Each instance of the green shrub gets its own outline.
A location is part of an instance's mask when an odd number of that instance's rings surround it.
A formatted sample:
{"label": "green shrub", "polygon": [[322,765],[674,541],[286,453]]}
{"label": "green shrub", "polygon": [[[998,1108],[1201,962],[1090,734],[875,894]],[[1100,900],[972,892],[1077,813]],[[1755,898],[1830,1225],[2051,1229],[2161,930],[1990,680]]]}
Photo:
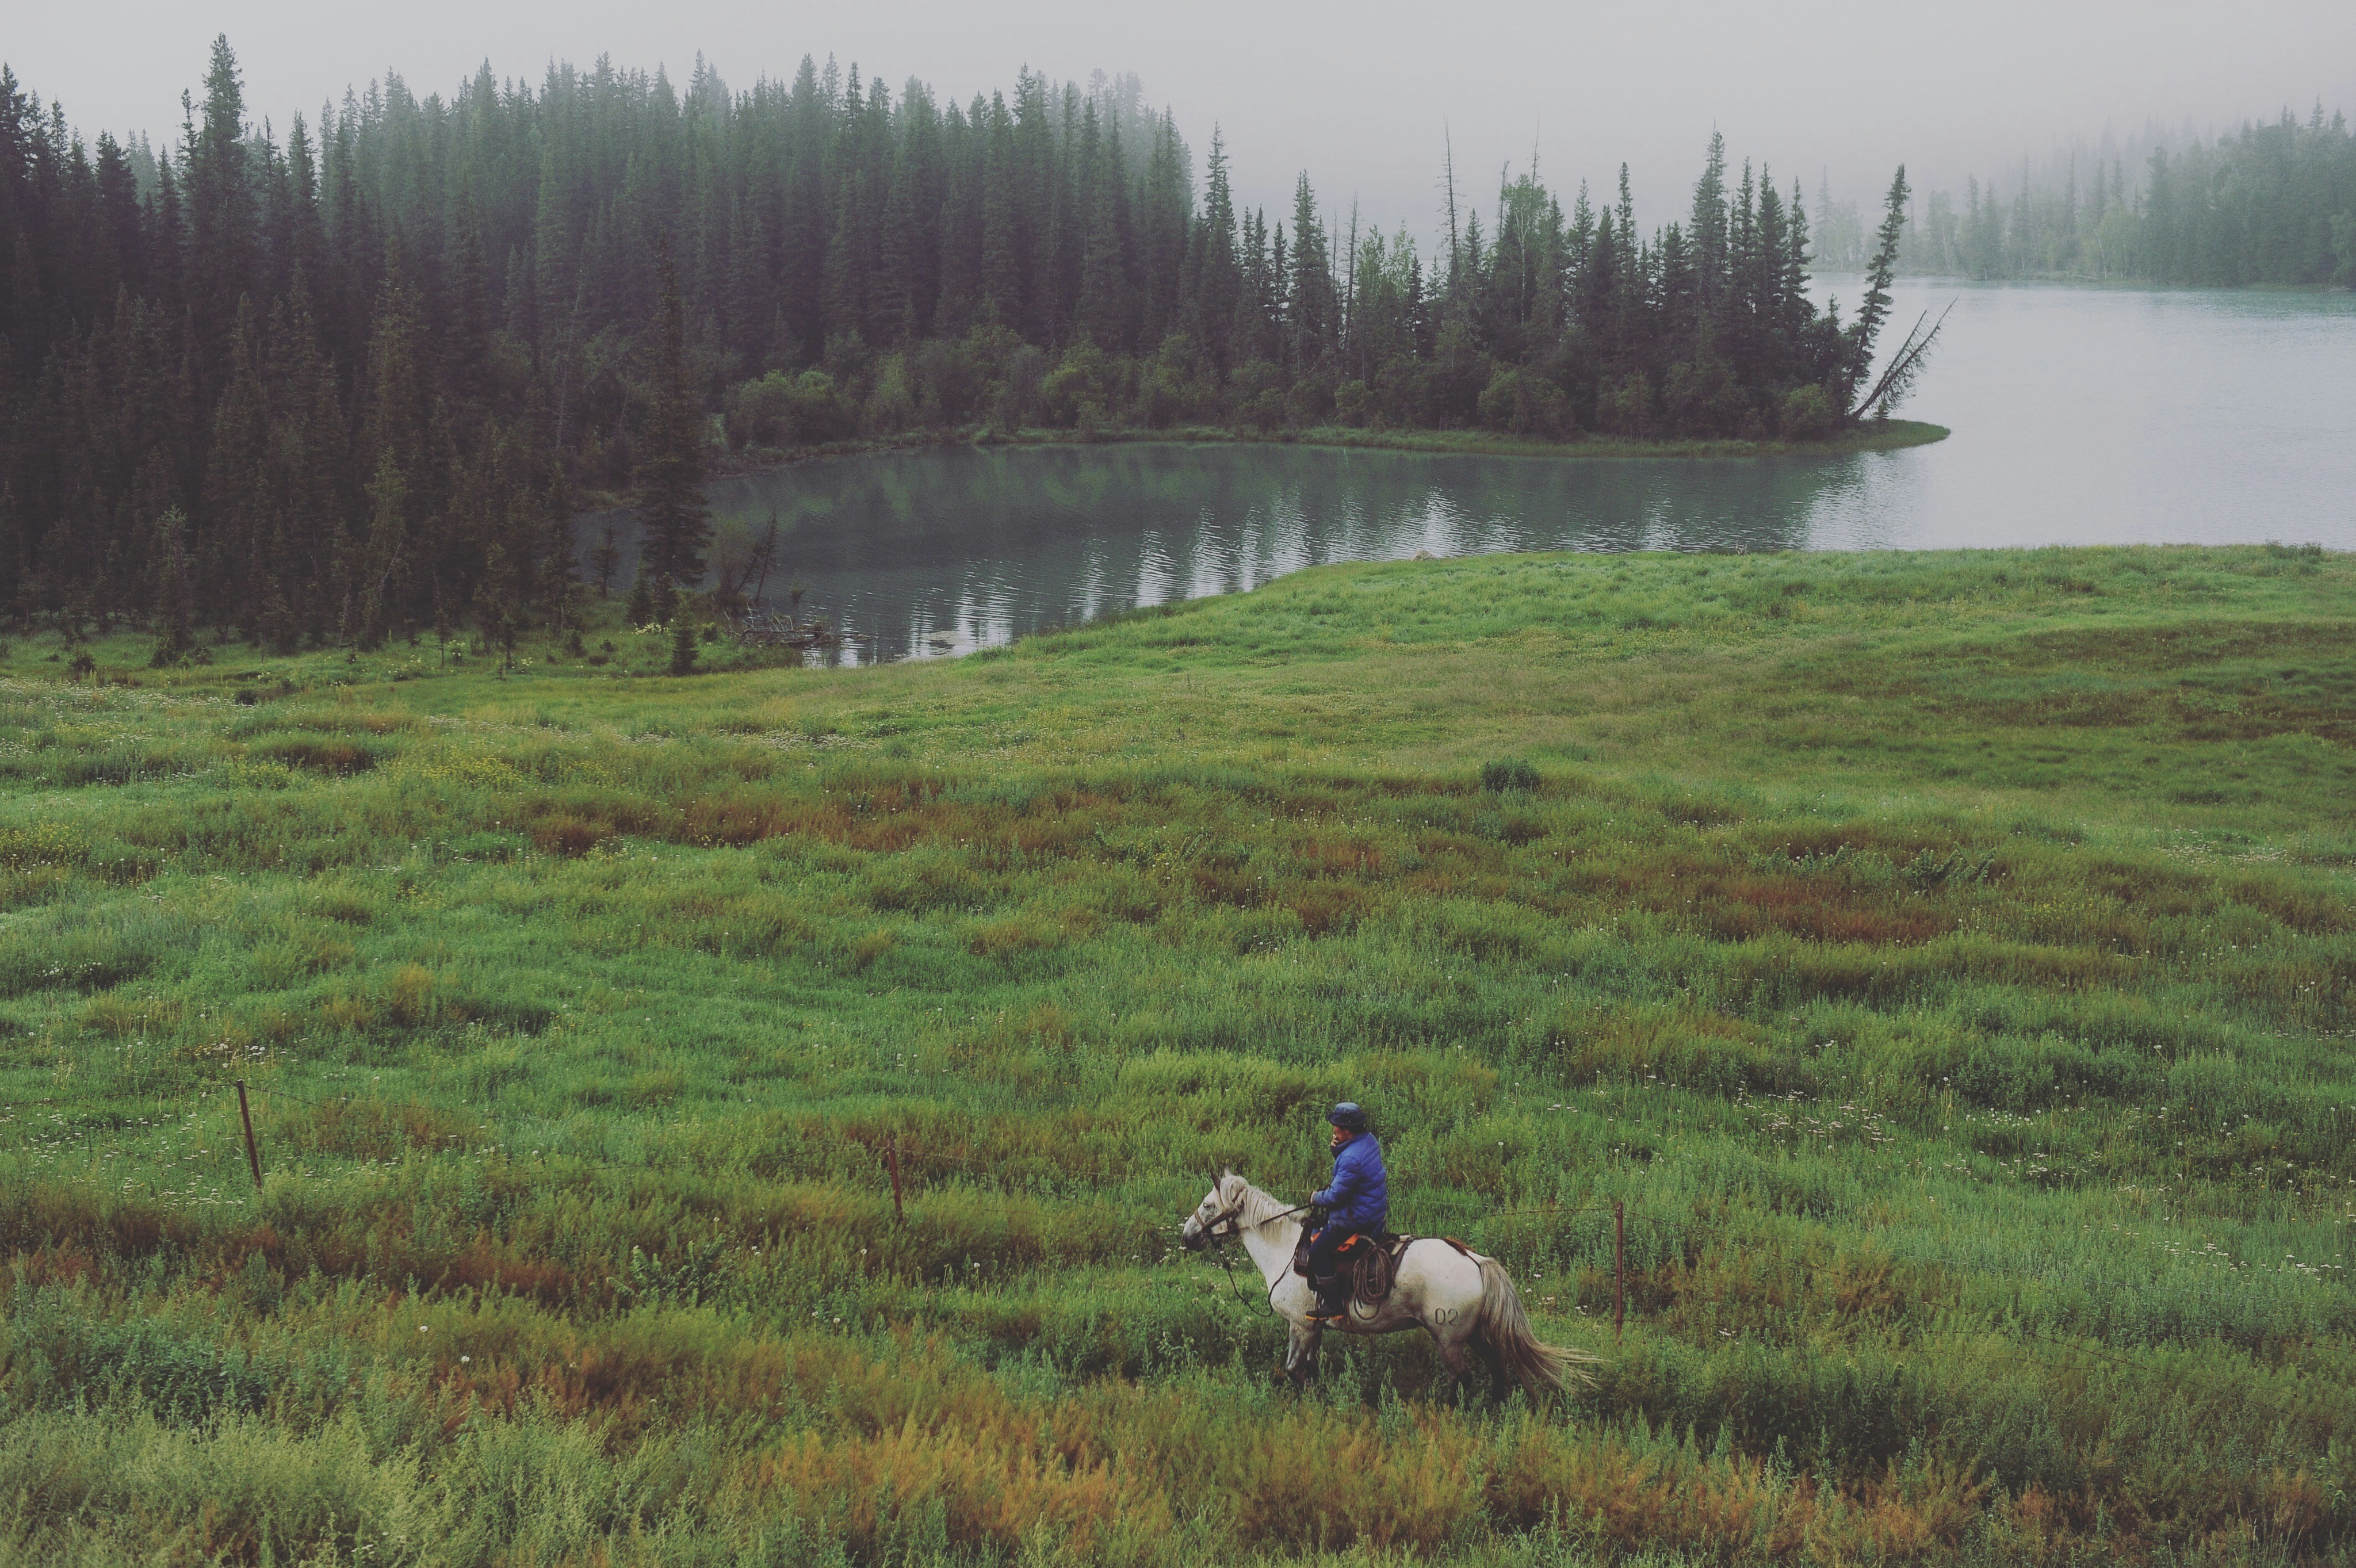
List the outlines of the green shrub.
{"label": "green shrub", "polygon": [[1823,440],[1835,431],[1838,415],[1827,393],[1821,386],[1812,383],[1793,390],[1783,398],[1780,411],[1779,435],[1785,441],[1804,442]]}
{"label": "green shrub", "polygon": [[1534,791],[1539,787],[1540,779],[1536,768],[1526,761],[1518,759],[1500,759],[1483,765],[1481,774],[1482,788],[1492,792],[1520,791]]}

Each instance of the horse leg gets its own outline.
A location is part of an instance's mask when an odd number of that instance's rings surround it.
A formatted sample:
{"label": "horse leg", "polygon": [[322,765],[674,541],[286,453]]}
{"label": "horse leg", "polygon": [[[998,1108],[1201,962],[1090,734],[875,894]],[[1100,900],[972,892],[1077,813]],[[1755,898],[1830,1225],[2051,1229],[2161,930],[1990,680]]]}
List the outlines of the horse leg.
{"label": "horse leg", "polygon": [[1313,1380],[1317,1374],[1317,1355],[1323,1330],[1320,1326],[1294,1325],[1291,1329],[1285,1363],[1286,1374],[1297,1384]]}
{"label": "horse leg", "polygon": [[1453,1388],[1460,1391],[1463,1389],[1472,1369],[1471,1362],[1465,1352],[1461,1339],[1452,1336],[1446,1328],[1427,1319],[1423,1324],[1430,1333],[1450,1375]]}
{"label": "horse leg", "polygon": [[1501,1355],[1485,1338],[1476,1336],[1474,1341],[1481,1359],[1490,1374],[1494,1397],[1501,1401],[1508,1397],[1516,1385]]}

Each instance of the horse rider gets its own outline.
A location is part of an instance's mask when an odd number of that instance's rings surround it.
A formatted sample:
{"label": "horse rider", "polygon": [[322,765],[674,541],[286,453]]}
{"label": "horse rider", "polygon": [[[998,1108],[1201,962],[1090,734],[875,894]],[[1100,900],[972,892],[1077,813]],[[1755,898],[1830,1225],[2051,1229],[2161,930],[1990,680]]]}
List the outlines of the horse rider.
{"label": "horse rider", "polygon": [[1387,1216],[1387,1176],[1379,1144],[1368,1128],[1367,1115],[1360,1105],[1347,1101],[1334,1105],[1328,1114],[1334,1163],[1332,1183],[1311,1198],[1311,1207],[1324,1212],[1323,1222],[1311,1238],[1308,1275],[1319,1296],[1312,1322],[1337,1322],[1346,1317],[1350,1286],[1339,1275],[1337,1251],[1353,1235],[1380,1236]]}

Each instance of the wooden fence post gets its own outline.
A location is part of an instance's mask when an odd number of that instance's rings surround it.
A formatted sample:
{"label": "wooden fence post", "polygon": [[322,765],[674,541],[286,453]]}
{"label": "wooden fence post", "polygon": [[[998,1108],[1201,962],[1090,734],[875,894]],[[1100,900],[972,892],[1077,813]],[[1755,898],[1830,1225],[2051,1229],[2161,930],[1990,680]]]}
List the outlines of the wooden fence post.
{"label": "wooden fence post", "polygon": [[254,1133],[252,1124],[245,1081],[241,1079],[235,1081],[246,1149],[252,1178],[257,1191],[262,1187],[262,1176]]}
{"label": "wooden fence post", "polygon": [[1624,1317],[1624,1202],[1616,1199],[1613,1204],[1614,1220],[1614,1324],[1615,1340],[1622,1335]]}
{"label": "wooden fence post", "polygon": [[886,1157],[890,1175],[894,1208],[895,1224],[904,1222],[901,1169],[896,1133],[890,1135],[887,1142]]}

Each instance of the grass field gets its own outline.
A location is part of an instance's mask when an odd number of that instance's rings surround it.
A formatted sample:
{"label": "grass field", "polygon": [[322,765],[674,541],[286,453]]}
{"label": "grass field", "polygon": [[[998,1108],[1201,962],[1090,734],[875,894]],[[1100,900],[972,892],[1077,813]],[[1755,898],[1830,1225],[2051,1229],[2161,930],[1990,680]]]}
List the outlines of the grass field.
{"label": "grass field", "polygon": [[[1179,1563],[1255,1561],[2229,1563],[2356,1559],[2356,559],[2276,548],[1908,555],[1514,557],[1328,568],[947,663],[659,678],[667,639],[592,632],[592,663],[538,648],[511,677],[432,647],[147,670],[147,639],[101,641],[79,681],[53,639],[15,639],[0,689],[0,1558],[48,1563]],[[1452,1387],[1410,1337],[1344,1348],[1311,1392],[1275,1385],[1280,1333],[1173,1234],[1222,1163],[1296,1197],[1322,1177],[1324,1102],[1367,1101],[1387,1149],[1398,1227],[1460,1235],[1511,1264],[1543,1334],[1602,1358],[1592,1387],[1543,1404]],[[1626,1204],[1631,1316],[1612,1337],[1609,1202]],[[243,1079],[268,1174],[252,1189],[231,1081]],[[879,1151],[904,1150],[907,1215],[896,1224]]]}

